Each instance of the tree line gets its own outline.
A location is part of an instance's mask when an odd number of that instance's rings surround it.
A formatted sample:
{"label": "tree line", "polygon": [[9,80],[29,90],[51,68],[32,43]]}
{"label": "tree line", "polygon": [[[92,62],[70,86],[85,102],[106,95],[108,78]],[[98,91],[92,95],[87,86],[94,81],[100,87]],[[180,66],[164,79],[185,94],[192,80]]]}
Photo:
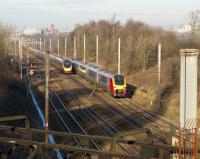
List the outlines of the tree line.
{"label": "tree line", "polygon": [[122,24],[118,21],[113,18],[111,21],[107,20],[91,21],[86,24],[77,24],[73,31],[69,32],[67,36],[68,38],[68,52],[73,53],[73,42],[74,36],[76,36],[77,58],[83,61],[83,39],[85,33],[86,39],[86,61],[91,62],[95,62],[96,56],[96,36],[98,33],[99,41],[99,63],[103,66],[116,69],[117,62],[118,42],[118,38],[122,39],[121,40],[121,68],[127,72],[142,70],[144,71],[151,67],[156,65],[157,61],[158,43],[162,43],[162,58],[166,58],[171,57],[178,55],[179,49],[186,47],[191,47],[198,44],[194,42],[191,42],[190,38],[178,36],[175,32],[165,30],[160,27],[150,26],[142,22],[131,19],[127,20],[126,24]]}
{"label": "tree line", "polygon": [[9,37],[11,33],[12,29],[11,30],[11,26],[6,25],[2,23],[0,23],[0,59],[4,59],[6,56],[7,50],[8,52],[8,47],[7,47],[8,45]]}

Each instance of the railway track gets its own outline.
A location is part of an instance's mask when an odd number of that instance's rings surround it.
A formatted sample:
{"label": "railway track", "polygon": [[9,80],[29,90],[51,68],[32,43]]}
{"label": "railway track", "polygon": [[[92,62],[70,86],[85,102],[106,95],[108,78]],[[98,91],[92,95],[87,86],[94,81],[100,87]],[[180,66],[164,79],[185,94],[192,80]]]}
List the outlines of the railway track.
{"label": "railway track", "polygon": [[[80,104],[82,102],[80,102],[78,94],[71,89],[64,89],[64,94],[69,97],[81,108],[82,114],[95,124],[96,124],[98,128],[103,134],[108,136],[112,136],[119,133],[119,131],[108,123],[105,119],[102,118],[102,114],[98,113],[92,109],[87,107],[86,105]],[[153,122],[152,114],[145,112],[145,116],[143,113],[143,116],[139,115],[138,116],[138,118],[143,120],[138,120],[137,118],[133,118],[130,114],[130,111],[134,113],[134,114],[140,114],[138,110],[132,109],[121,100],[114,100],[116,99],[112,100],[119,105],[121,106],[116,107],[112,106],[108,103],[109,109],[113,114],[117,114],[119,115],[123,114],[126,118],[123,118],[124,123],[129,124],[132,128],[137,129],[135,128],[145,127],[145,123],[149,122],[147,123]],[[67,120],[66,117],[62,117],[64,116],[59,114],[63,111],[58,112],[60,111],[58,110],[63,110],[63,108],[58,108],[57,106],[60,101],[65,108],[65,105],[60,98],[54,91],[53,94],[50,94],[50,98],[52,98],[55,103],[55,98],[59,98],[59,100],[57,100],[56,108],[54,108],[56,112],[61,120]],[[81,82],[76,79],[72,78],[72,80],[77,81],[75,82],[82,86],[80,87],[85,87],[85,85],[79,83]],[[70,128],[70,126],[66,127],[68,131],[75,132],[76,130],[73,130],[75,128]],[[162,128],[161,126],[156,124],[155,123],[154,126]],[[77,125],[78,122],[74,124],[72,121],[71,125]],[[60,74],[55,75],[60,77]],[[135,151],[134,154],[138,150],[133,150]],[[78,131],[80,131],[81,130],[77,130]]]}
{"label": "railway track", "polygon": [[[62,123],[65,127],[69,133],[80,133],[86,135],[88,134],[84,131],[84,130],[76,120],[66,108],[64,104],[63,104],[61,100],[58,96],[54,91],[51,91],[49,95],[49,100],[52,106],[60,119]],[[96,149],[100,150],[99,146],[91,139],[92,140],[90,140],[93,145]],[[80,143],[79,139],[75,138],[74,137],[75,142],[81,146]]]}
{"label": "railway track", "polygon": [[[149,111],[144,108],[133,103],[128,99],[124,98],[120,99],[122,98],[117,99],[112,97],[105,92],[103,92],[101,93],[115,103],[115,106],[118,105],[117,109],[120,111],[123,111],[126,115],[128,111],[129,112],[136,113],[140,114],[140,112],[143,112],[144,115],[140,117],[149,122],[155,123],[157,127],[161,128],[162,130],[166,130],[166,127],[169,127],[175,130],[179,129],[178,124],[174,124],[174,123],[168,120],[157,113],[157,114],[149,112]],[[90,89],[94,88],[95,87],[91,84],[84,84],[75,78],[72,77],[74,81],[76,81],[79,86],[89,87],[87,88]],[[157,121],[157,123],[154,122]],[[122,108],[124,109],[119,109]]]}
{"label": "railway track", "polygon": [[[98,127],[98,131],[102,132],[99,134],[107,136],[112,137],[120,133],[116,128],[115,128],[108,122],[104,119],[102,118],[101,114],[100,114],[96,112],[91,108],[86,105],[85,105],[81,102],[79,97],[77,93],[68,87],[68,89],[62,87],[63,89],[62,94],[60,91],[59,95],[60,95],[64,98],[71,98],[76,105],[80,108],[81,114],[80,112],[76,114],[77,119],[78,118],[83,117],[81,118],[86,118],[92,122],[92,123]],[[120,144],[120,146],[125,153],[130,153],[138,155],[139,151],[138,147],[134,146],[135,147],[128,146],[130,145]],[[70,106],[68,104],[64,104],[68,107]],[[57,76],[60,76],[60,74],[57,74]],[[69,83],[69,85],[72,85],[72,83]],[[67,82],[69,82],[68,80]]]}
{"label": "railway track", "polygon": [[[143,113],[140,111],[136,109],[130,108],[131,107],[127,105],[122,102],[124,99],[116,100],[117,99],[112,99],[112,97],[107,97],[109,98],[116,103],[117,103],[118,106],[114,106],[107,103],[106,105],[108,106],[110,111],[115,114],[117,113],[118,115],[122,114],[126,117],[122,119],[134,128],[134,129],[142,127],[147,127],[146,124],[147,123],[151,123],[151,124],[147,126],[152,129],[152,128],[157,130],[158,128],[163,131],[164,130],[166,130],[166,124],[169,128],[169,123],[166,123],[166,122],[163,124],[164,121],[160,120],[157,119],[156,116],[154,116],[146,111],[142,111]],[[158,133],[155,131],[154,130],[154,135],[160,142],[165,143],[166,143],[166,136],[163,136]],[[80,81],[75,78],[72,77],[72,80],[76,81],[76,82],[78,85],[83,87],[84,85]],[[133,112],[135,114],[134,117],[132,116]],[[170,133],[166,134],[169,135],[173,135]],[[104,94],[107,96],[108,96],[105,92]],[[158,121],[156,124],[155,121],[158,120]],[[97,97],[100,98],[102,97]]]}
{"label": "railway track", "polygon": [[[87,135],[87,133],[86,132],[76,120],[70,112],[71,111],[68,111],[65,104],[64,104],[59,96],[55,91],[50,89],[49,92],[49,100],[51,104],[51,105],[61,121],[64,126],[69,133],[81,133]],[[94,124],[98,125],[99,129],[103,134],[103,135],[110,136],[110,137],[115,135],[119,133],[119,131],[117,130],[106,121],[97,113],[94,110],[90,109],[83,109],[87,106],[79,104],[81,103],[78,96],[75,92],[70,89],[65,89],[64,92],[67,96],[71,98],[81,109],[84,115],[92,121],[94,122]],[[124,144],[120,144],[120,146],[122,150],[124,153],[138,155],[139,151],[139,150],[135,145],[134,147]],[[100,148],[98,144],[96,144],[92,139],[91,141],[93,145],[96,149],[100,150]],[[75,143],[81,146],[80,142],[77,138],[74,138]],[[61,75],[55,72],[52,72],[52,75],[55,76],[55,77]],[[40,71],[40,77],[44,82],[44,76],[43,76]]]}
{"label": "railway track", "polygon": [[[60,98],[56,93],[54,90],[50,89],[49,92],[49,100],[52,107],[56,113],[58,117],[67,131],[70,133],[77,133],[87,135],[87,133],[86,132],[76,120],[70,112],[69,112]],[[101,150],[98,144],[96,144],[91,138],[90,141],[92,144],[92,148],[97,148],[95,149]],[[75,138],[74,139],[75,143],[82,147],[83,146],[79,139]],[[44,85],[44,77],[42,73],[43,72],[39,72],[40,78]]]}

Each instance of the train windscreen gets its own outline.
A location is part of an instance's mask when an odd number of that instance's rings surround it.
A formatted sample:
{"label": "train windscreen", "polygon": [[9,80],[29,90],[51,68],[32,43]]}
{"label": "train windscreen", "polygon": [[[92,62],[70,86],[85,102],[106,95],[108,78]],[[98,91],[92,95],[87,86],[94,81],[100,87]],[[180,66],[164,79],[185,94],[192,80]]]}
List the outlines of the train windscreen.
{"label": "train windscreen", "polygon": [[115,82],[115,84],[118,85],[124,85],[124,77],[121,75],[116,75],[114,76]]}
{"label": "train windscreen", "polygon": [[71,67],[71,62],[67,60],[65,60],[63,64],[64,64],[64,67]]}

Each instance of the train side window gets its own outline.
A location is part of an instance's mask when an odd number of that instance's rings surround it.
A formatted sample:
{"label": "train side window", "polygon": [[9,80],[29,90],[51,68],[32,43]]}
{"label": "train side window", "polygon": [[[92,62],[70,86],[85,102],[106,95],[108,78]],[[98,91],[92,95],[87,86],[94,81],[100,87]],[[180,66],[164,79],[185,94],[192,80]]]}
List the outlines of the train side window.
{"label": "train side window", "polygon": [[89,71],[89,76],[90,76],[95,78],[96,74],[96,73],[90,70]]}
{"label": "train side window", "polygon": [[107,83],[107,78],[105,76],[101,75],[100,80],[101,82],[106,83]]}

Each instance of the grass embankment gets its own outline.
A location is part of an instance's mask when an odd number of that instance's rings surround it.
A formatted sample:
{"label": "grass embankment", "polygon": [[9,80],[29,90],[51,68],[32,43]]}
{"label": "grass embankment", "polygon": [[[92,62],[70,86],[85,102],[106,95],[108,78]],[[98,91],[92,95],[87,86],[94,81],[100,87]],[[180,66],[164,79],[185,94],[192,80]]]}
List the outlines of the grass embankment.
{"label": "grass embankment", "polygon": [[[0,76],[0,116],[8,116],[21,115],[25,115],[30,119],[32,128],[33,126],[34,128],[37,124],[36,120],[34,120],[32,103],[30,98],[27,98],[26,90],[26,86],[24,82],[20,79],[16,66],[10,64],[5,60],[1,60],[0,63],[0,69],[1,67]],[[17,122],[16,126],[24,126],[20,123],[22,122]]]}
{"label": "grass embankment", "polygon": [[[163,115],[169,119],[178,123],[179,123],[180,110],[180,58],[178,55],[173,58],[164,59],[162,62],[161,71],[161,83],[160,87],[161,97],[161,105],[160,107],[156,107],[157,101],[157,68],[156,66],[149,69],[144,72],[142,71],[131,73],[127,77],[128,82],[136,85],[138,89],[140,89],[143,91],[138,91],[137,93],[133,95],[132,100],[150,109],[158,112]],[[200,96],[199,90],[200,92],[200,85],[198,85],[198,106],[200,102]],[[198,84],[200,81],[200,69],[198,69]],[[200,109],[198,109],[198,116],[200,113]],[[151,101],[153,101],[152,104],[151,106]],[[200,67],[200,63],[199,61],[199,65]]]}

